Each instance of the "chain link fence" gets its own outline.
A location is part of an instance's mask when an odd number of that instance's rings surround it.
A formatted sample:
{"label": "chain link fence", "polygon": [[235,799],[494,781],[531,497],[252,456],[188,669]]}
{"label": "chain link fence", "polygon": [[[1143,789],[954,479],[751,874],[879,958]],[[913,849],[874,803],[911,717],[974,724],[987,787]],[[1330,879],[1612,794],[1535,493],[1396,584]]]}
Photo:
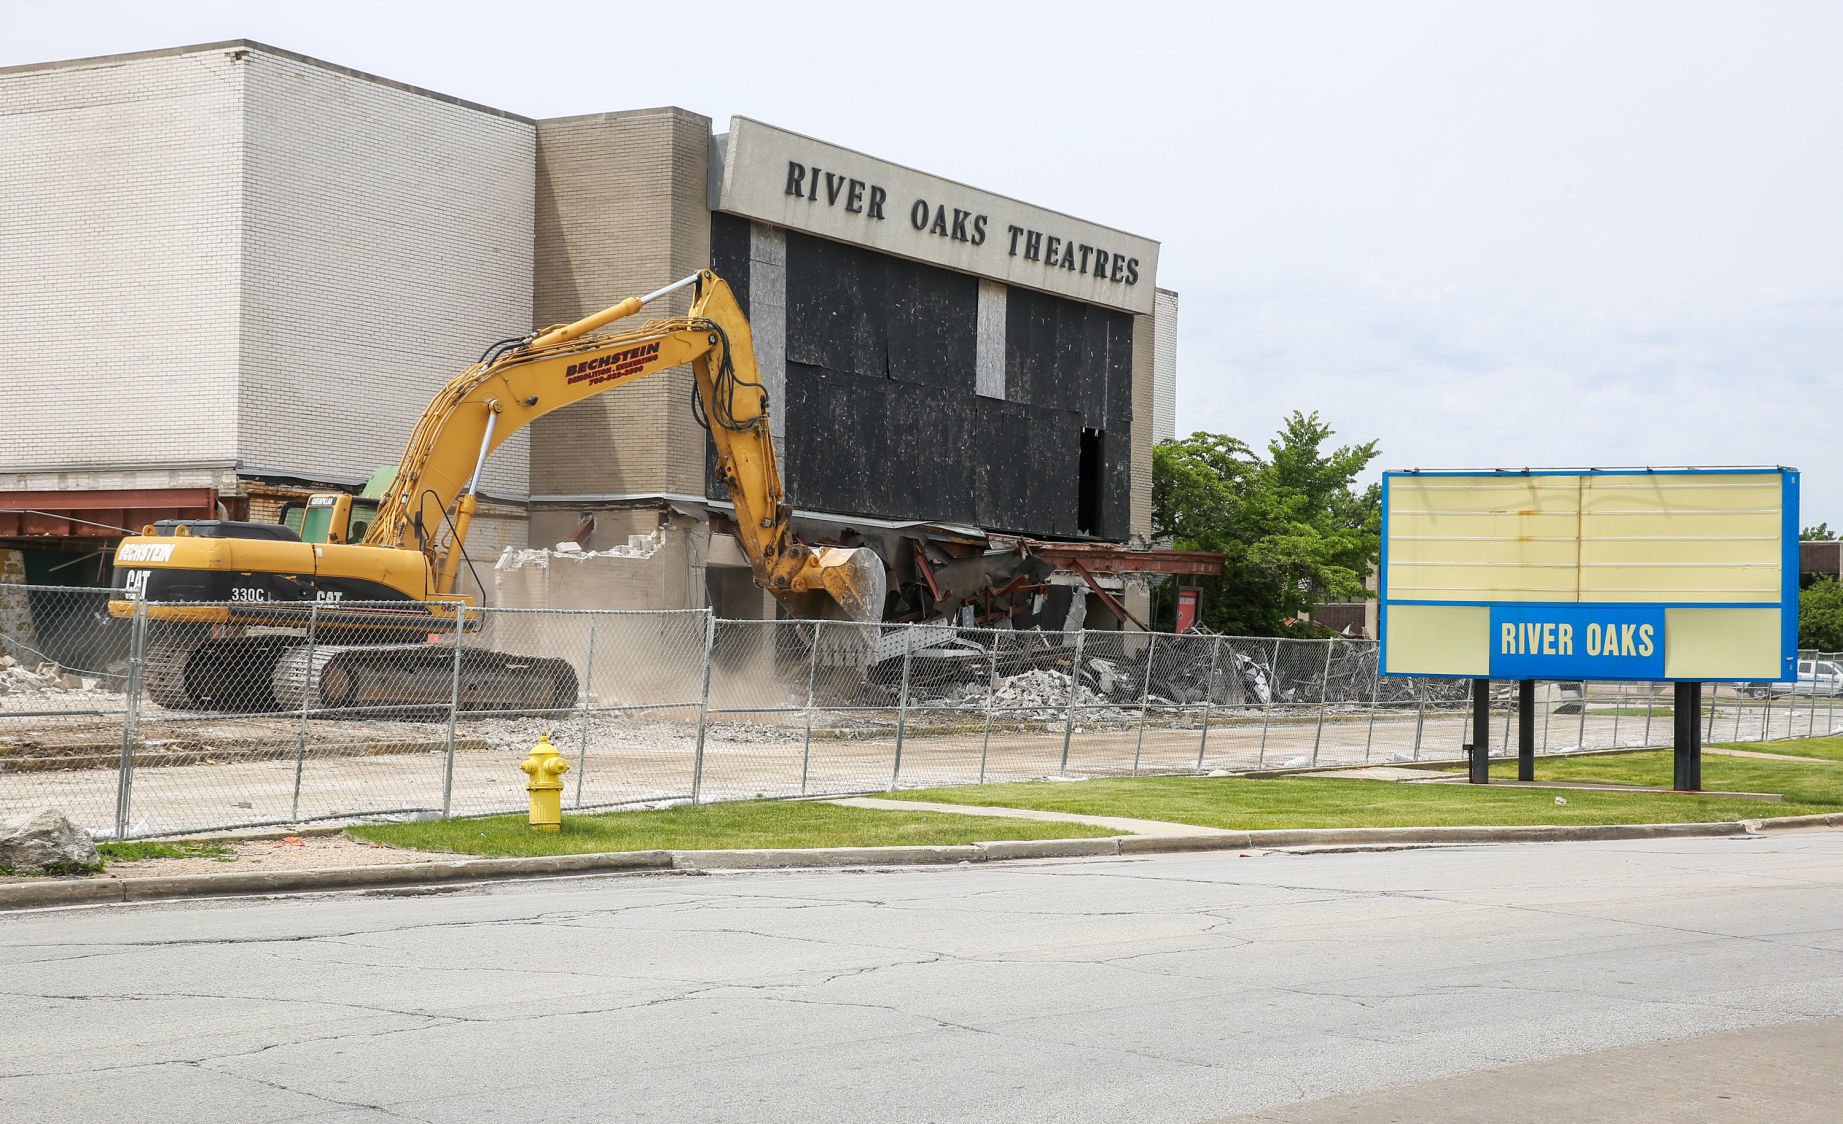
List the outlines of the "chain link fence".
{"label": "chain link fence", "polygon": [[[545,734],[569,759],[564,806],[584,810],[764,797],[818,796],[990,781],[1459,761],[1472,732],[1470,680],[1380,677],[1376,643],[1101,631],[1052,632],[836,622],[718,620],[706,610],[646,612],[479,609],[433,620],[390,604],[305,607],[289,618],[233,630],[169,619],[165,606],[138,604],[127,618],[110,615],[108,590],[0,585],[0,818],[54,805],[99,837],[124,838],[374,817],[432,817],[521,811],[527,805],[518,763]],[[1669,684],[1543,684],[1537,687],[1537,753],[1669,745],[1674,718]],[[1711,686],[1703,695],[1705,740],[1748,742],[1835,732],[1843,661],[1807,652],[1797,683]],[[1491,753],[1515,753],[1516,684],[1495,683],[1491,701]]]}

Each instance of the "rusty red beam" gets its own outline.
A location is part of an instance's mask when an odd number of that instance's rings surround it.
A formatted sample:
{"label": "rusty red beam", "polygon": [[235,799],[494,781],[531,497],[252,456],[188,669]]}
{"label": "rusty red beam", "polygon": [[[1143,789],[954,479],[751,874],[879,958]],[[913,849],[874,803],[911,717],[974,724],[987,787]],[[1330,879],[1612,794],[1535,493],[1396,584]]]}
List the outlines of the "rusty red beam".
{"label": "rusty red beam", "polygon": [[1224,555],[1212,552],[1163,549],[1140,550],[1109,544],[1057,543],[1026,540],[1025,544],[1031,552],[1061,569],[1075,570],[1077,560],[1090,571],[1119,574],[1130,573],[1149,573],[1218,576],[1224,571]]}
{"label": "rusty red beam", "polygon": [[216,492],[208,487],[183,489],[149,489],[0,491],[0,538],[114,538],[161,519],[213,517],[217,501]]}
{"label": "rusty red beam", "polygon": [[1105,589],[1101,585],[1080,559],[1071,559],[1071,566],[1084,580],[1112,614],[1123,623],[1130,622],[1146,633],[1152,631],[1149,626],[1136,617]]}

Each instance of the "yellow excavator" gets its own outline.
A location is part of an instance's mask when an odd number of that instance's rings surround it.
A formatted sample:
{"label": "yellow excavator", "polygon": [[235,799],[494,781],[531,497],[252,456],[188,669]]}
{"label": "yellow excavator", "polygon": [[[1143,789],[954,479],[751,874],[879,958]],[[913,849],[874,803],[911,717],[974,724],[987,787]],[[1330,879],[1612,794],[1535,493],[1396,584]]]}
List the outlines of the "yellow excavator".
{"label": "yellow excavator", "polygon": [[[480,624],[470,599],[455,593],[482,468],[495,447],[545,414],[669,368],[691,364],[697,385],[694,407],[714,442],[717,466],[734,503],[736,533],[757,580],[800,618],[877,622],[883,614],[887,579],[882,560],[869,550],[807,546],[792,534],[748,323],[727,284],[707,269],[645,296],[631,298],[586,318],[497,344],[437,394],[416,425],[400,463],[367,522],[355,517],[352,497],[328,493],[309,497],[302,534],[286,526],[221,520],[181,520],[156,523],[117,546],[111,615],[131,618],[143,603],[154,640],[144,655],[143,684],[155,700],[170,708],[247,711],[302,707],[431,707],[458,701],[463,710],[552,709],[574,705],[579,687],[569,662],[466,647],[463,635]],[[688,316],[649,322],[637,330],[603,334],[598,330],[687,285],[697,287]]]}

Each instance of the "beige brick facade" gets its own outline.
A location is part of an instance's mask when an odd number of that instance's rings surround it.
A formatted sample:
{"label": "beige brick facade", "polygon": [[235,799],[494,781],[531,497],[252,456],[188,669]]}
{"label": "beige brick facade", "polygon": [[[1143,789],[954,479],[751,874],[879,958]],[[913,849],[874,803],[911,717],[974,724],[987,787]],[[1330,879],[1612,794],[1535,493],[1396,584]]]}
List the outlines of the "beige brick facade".
{"label": "beige brick facade", "polygon": [[[666,108],[539,121],[537,135],[535,314],[539,323],[567,322],[678,279],[709,265],[709,215],[705,200],[710,134],[710,119],[679,109]],[[681,367],[572,406],[537,422],[532,431],[532,493],[540,497],[670,493],[702,495],[704,488],[704,441],[691,412],[692,376]],[[650,306],[642,316],[615,327],[635,327],[644,319],[683,314],[690,305],[689,289]]]}

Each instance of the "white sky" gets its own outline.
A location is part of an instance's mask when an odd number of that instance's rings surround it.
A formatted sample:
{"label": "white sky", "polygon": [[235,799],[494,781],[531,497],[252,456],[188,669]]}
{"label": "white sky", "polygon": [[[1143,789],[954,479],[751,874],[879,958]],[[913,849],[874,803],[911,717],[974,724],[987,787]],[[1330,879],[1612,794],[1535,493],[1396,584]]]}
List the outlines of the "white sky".
{"label": "white sky", "polygon": [[1784,463],[1804,470],[1804,523],[1843,517],[1843,6],[1833,2],[1679,3],[1156,3],[696,4],[542,3],[88,3],[0,0],[0,66],[245,37],[533,117],[677,104],[717,119],[746,115],[1162,241],[1160,284],[1182,293],[1178,430],[1211,429],[1263,444],[1289,409],[1318,410],[1346,441],[1380,438],[1383,467]]}

